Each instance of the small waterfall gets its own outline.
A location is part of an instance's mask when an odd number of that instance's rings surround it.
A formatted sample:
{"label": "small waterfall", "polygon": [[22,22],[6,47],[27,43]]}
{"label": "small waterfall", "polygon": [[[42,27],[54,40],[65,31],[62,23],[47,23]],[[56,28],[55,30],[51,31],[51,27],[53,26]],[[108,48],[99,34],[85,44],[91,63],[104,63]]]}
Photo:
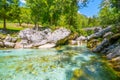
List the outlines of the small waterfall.
{"label": "small waterfall", "polygon": [[80,40],[81,41],[77,41],[77,45],[80,46],[82,46],[82,41]]}
{"label": "small waterfall", "polygon": [[79,40],[78,42],[77,40],[77,45],[80,46]]}

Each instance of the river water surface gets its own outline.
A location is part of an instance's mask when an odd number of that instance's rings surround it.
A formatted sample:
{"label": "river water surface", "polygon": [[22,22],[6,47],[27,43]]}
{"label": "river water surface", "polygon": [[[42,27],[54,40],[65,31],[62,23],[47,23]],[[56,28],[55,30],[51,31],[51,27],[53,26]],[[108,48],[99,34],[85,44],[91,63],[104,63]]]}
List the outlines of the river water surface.
{"label": "river water surface", "polygon": [[118,79],[115,74],[110,68],[104,65],[106,64],[102,62],[98,55],[95,54],[90,51],[84,46],[80,47],[74,46],[67,46],[63,47],[58,50],[54,49],[56,48],[48,49],[14,49],[0,50],[0,80],[116,80]]}

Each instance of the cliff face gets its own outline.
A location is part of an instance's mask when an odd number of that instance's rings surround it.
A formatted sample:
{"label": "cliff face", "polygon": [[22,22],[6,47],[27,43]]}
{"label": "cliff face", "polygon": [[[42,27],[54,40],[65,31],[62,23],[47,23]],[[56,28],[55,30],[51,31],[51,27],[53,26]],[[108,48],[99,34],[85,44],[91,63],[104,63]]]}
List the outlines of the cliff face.
{"label": "cliff face", "polygon": [[87,45],[92,51],[96,53],[100,53],[104,54],[109,61],[112,65],[112,66],[115,70],[120,71],[120,26],[115,27],[109,26],[108,27],[103,29],[100,31],[89,36],[88,37],[88,41]]}

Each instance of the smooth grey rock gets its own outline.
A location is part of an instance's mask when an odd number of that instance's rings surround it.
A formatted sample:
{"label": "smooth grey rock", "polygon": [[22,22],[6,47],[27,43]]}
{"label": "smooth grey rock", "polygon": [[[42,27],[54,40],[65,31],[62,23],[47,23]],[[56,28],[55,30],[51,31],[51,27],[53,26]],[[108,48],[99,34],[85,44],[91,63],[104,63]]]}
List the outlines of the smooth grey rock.
{"label": "smooth grey rock", "polygon": [[120,44],[119,46],[113,49],[112,48],[111,54],[110,52],[107,56],[108,59],[111,59],[115,57],[120,56]]}
{"label": "smooth grey rock", "polygon": [[76,39],[78,41],[83,41],[88,39],[84,36],[81,36]]}
{"label": "smooth grey rock", "polygon": [[41,42],[35,43],[34,42],[33,46],[38,47],[38,46],[46,44],[48,41],[46,40],[42,40]]}
{"label": "smooth grey rock", "polygon": [[48,36],[48,40],[54,43],[55,43],[60,40],[65,38],[65,37],[69,36],[71,32],[69,32],[71,31],[64,28],[60,28],[56,30],[50,35],[52,36]]}
{"label": "smooth grey rock", "polygon": [[[26,41],[25,45],[26,44],[28,45],[33,44],[33,47],[36,46],[34,47],[42,45],[49,43],[55,43],[59,40],[63,39],[69,35],[70,33],[70,31],[64,28],[60,28],[58,29],[53,32],[52,33],[51,29],[45,29],[41,31],[39,31],[31,29],[27,29],[20,31],[19,36],[22,40],[26,40],[25,43]],[[24,41],[22,41],[23,43],[25,42]]]}
{"label": "smooth grey rock", "polygon": [[96,33],[102,31],[102,27],[97,27],[94,29],[94,33]]}
{"label": "smooth grey rock", "polygon": [[8,34],[5,39],[4,41],[11,42],[12,41],[12,37]]}
{"label": "smooth grey rock", "polygon": [[108,32],[104,34],[103,37],[104,38],[106,38],[113,35],[113,32]]}
{"label": "smooth grey rock", "polygon": [[17,38],[12,38],[11,42],[15,43],[17,40]]}
{"label": "smooth grey rock", "polygon": [[23,48],[23,44],[19,43],[21,42],[16,42],[18,43],[15,43],[15,47],[14,48],[16,49]]}
{"label": "smooth grey rock", "polygon": [[101,37],[106,33],[110,31],[111,31],[111,26],[108,26],[108,27],[104,29],[99,32],[96,33],[89,36],[88,35],[88,40],[95,38],[97,38]]}
{"label": "smooth grey rock", "polygon": [[105,39],[101,42],[101,44],[96,47],[93,51],[94,52],[101,52],[104,47],[109,45],[109,40]]}
{"label": "smooth grey rock", "polygon": [[8,42],[4,42],[5,47],[10,48],[14,48],[15,44],[16,43]]}
{"label": "smooth grey rock", "polygon": [[102,29],[102,27],[100,26],[96,27],[98,26],[94,27],[88,28],[84,28],[85,31],[94,31],[95,33],[101,31]]}
{"label": "smooth grey rock", "polygon": [[23,45],[23,48],[32,48],[33,46],[33,44],[29,44],[27,45]]}
{"label": "smooth grey rock", "polygon": [[39,49],[46,48],[52,48],[56,46],[56,44],[54,43],[49,43],[39,46]]}
{"label": "smooth grey rock", "polygon": [[25,45],[29,44],[28,43],[28,40],[22,40],[21,39],[20,44]]}

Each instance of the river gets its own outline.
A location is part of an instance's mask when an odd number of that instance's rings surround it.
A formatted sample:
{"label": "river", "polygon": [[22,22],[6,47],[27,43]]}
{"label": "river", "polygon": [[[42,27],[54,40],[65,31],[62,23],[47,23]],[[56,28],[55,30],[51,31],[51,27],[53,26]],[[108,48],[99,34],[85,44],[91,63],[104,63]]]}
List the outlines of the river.
{"label": "river", "polygon": [[65,46],[58,49],[54,48],[48,49],[14,49],[0,50],[0,80],[116,80],[118,79],[116,75],[104,62],[100,57],[100,56],[92,52],[84,46],[79,47],[77,46]]}

